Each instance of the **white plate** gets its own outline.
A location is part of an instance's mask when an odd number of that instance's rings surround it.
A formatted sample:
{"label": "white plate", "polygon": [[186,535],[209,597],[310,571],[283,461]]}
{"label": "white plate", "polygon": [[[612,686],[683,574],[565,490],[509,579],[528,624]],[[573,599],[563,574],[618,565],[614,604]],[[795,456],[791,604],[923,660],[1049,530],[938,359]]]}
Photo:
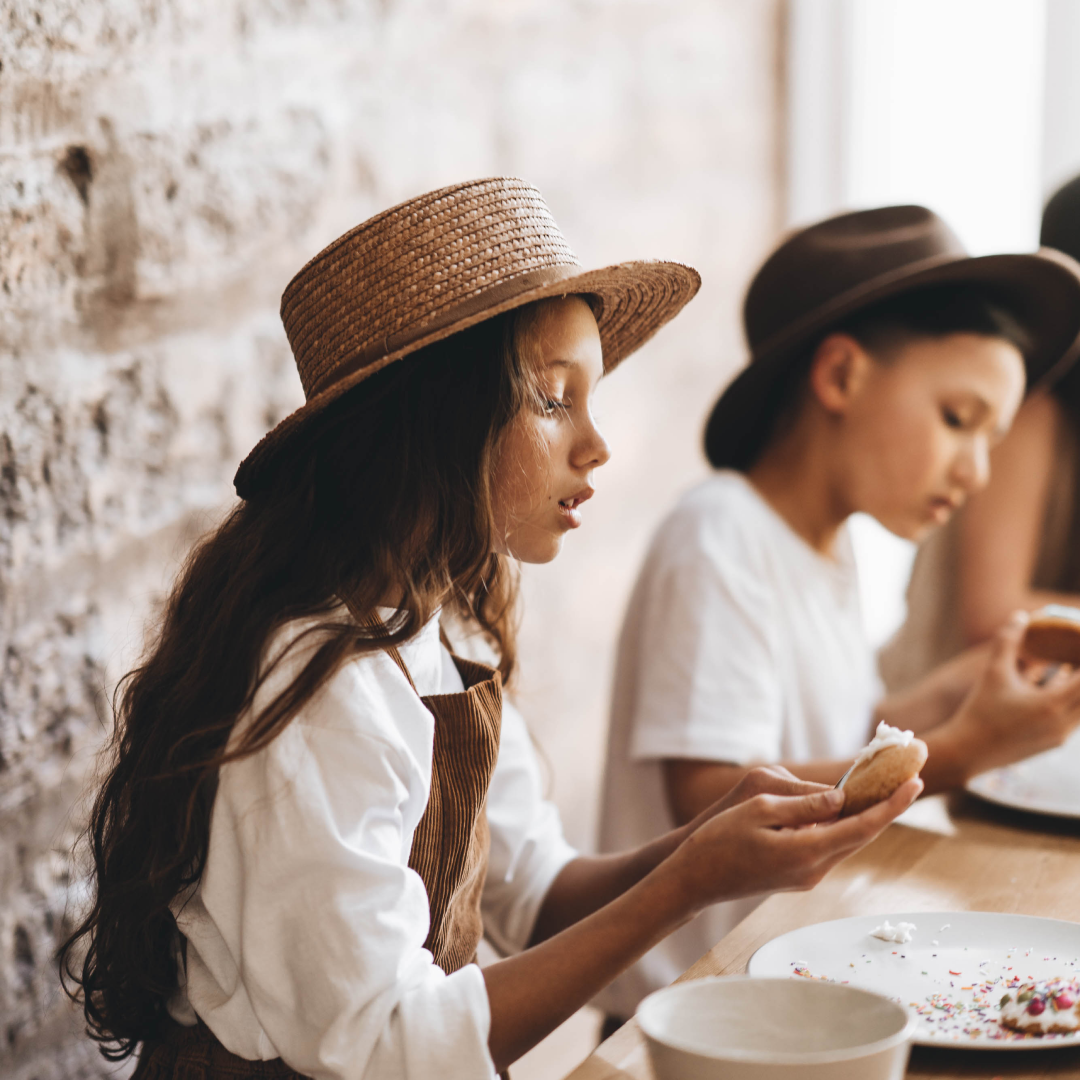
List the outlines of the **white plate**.
{"label": "white plate", "polygon": [[1080,733],[1076,733],[1060,747],[1015,764],[977,776],[966,785],[968,791],[988,801],[1023,811],[1080,819]]}
{"label": "white plate", "polygon": [[[999,1002],[1010,980],[1039,980],[1057,976],[1080,977],[1080,924],[1036,917],[982,912],[916,912],[854,917],[805,927],[773,939],[752,956],[747,971],[754,976],[796,975],[797,967],[805,977],[823,978],[876,991],[913,1008],[921,1018],[914,1042],[924,1045],[1021,1050],[1080,1044],[1080,1033],[1066,1035],[1022,1036],[999,1026]],[[916,924],[912,942],[904,945],[879,940],[870,935],[886,919],[895,926],[900,920]]]}

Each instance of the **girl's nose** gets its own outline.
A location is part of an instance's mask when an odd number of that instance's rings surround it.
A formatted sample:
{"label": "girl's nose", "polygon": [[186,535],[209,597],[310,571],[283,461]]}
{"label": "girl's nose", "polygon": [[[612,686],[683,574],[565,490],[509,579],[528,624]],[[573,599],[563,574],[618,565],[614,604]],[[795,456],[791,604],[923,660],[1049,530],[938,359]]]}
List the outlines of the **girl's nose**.
{"label": "girl's nose", "polygon": [[956,461],[955,478],[969,494],[982,490],[988,483],[990,476],[990,449],[989,440],[981,434],[969,440]]}
{"label": "girl's nose", "polygon": [[585,430],[580,432],[580,437],[574,458],[574,465],[580,468],[597,468],[606,463],[611,457],[611,448],[590,415]]}

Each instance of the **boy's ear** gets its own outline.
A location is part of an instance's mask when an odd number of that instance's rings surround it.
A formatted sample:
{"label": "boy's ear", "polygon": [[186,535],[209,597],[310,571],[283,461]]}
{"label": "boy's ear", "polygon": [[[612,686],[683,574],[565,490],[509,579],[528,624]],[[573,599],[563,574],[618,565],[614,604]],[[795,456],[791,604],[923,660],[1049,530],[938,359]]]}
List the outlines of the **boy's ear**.
{"label": "boy's ear", "polygon": [[870,357],[856,339],[846,333],[830,333],[819,343],[813,354],[809,375],[809,381],[812,392],[822,406],[830,413],[845,413],[859,390],[866,375]]}

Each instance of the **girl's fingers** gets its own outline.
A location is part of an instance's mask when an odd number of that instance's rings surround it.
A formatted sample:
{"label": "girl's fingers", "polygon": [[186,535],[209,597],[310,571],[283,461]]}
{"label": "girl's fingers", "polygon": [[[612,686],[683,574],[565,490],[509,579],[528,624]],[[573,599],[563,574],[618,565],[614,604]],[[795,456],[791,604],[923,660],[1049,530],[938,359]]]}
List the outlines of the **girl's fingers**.
{"label": "girl's fingers", "polygon": [[849,852],[863,846],[875,837],[911,805],[923,789],[922,779],[915,778],[907,781],[887,799],[856,815],[833,822],[806,833],[804,842],[819,849],[822,859],[834,851]]}
{"label": "girl's fingers", "polygon": [[836,817],[842,808],[844,799],[843,793],[833,788],[814,785],[817,790],[796,796],[763,796],[760,804],[765,819],[763,823],[773,827],[789,828],[830,821]]}
{"label": "girl's fingers", "polygon": [[776,766],[753,771],[757,778],[755,794],[765,794],[789,797],[801,797],[824,791],[831,790],[830,786],[800,779],[781,766]]}

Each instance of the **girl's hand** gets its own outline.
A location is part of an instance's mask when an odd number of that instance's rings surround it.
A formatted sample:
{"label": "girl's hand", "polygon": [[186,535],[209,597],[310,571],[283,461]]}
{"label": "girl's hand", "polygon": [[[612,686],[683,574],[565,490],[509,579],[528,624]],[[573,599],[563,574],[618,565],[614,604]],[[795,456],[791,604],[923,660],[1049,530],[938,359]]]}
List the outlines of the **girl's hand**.
{"label": "girl's hand", "polygon": [[829,786],[799,779],[783,766],[775,764],[751,768],[725,795],[699,814],[684,827],[687,837],[709,819],[724,811],[758,795],[767,795],[798,797],[831,790]]}
{"label": "girl's hand", "polygon": [[1041,687],[1021,665],[1020,646],[1027,623],[1027,614],[1018,611],[995,637],[988,667],[951,720],[927,737],[931,761],[937,754],[953,763],[957,783],[986,770],[1008,764],[1060,745],[1080,723],[1080,673],[1060,673]]}
{"label": "girl's hand", "polygon": [[728,808],[708,816],[657,869],[677,874],[692,914],[713,903],[765,892],[813,888],[835,864],[871,841],[915,800],[923,786],[917,778],[903,784],[890,799],[852,817],[837,819],[843,804],[842,792],[774,775],[757,777],[751,784],[796,784],[817,789],[804,795],[753,794]]}

